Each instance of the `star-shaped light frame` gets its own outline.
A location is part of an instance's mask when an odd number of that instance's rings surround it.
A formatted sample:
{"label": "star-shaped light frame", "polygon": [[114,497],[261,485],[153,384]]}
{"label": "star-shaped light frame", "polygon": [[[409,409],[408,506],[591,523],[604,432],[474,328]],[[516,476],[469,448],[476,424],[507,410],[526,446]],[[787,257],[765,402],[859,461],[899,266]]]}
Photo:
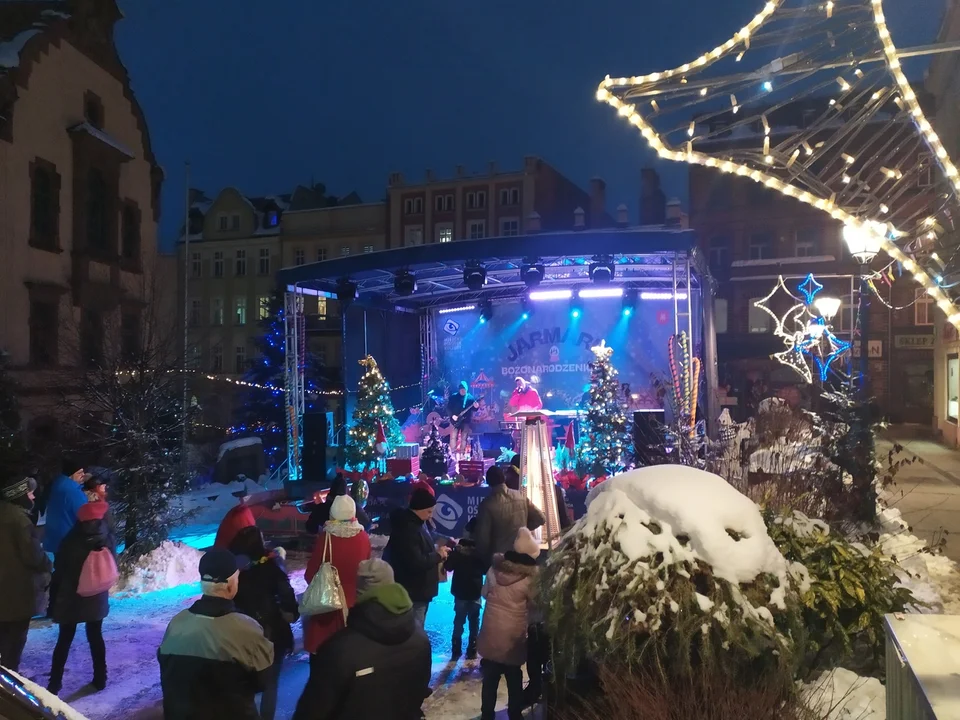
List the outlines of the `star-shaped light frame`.
{"label": "star-shaped light frame", "polygon": [[[792,339],[797,331],[796,327],[790,327],[791,323],[799,327],[800,317],[808,313],[805,304],[795,302],[796,298],[786,286],[783,276],[781,275],[771,291],[764,297],[754,302],[754,306],[768,314],[775,321],[774,334],[786,340]],[[783,315],[779,316],[766,304],[781,290],[795,303]]]}
{"label": "star-shaped light frame", "polygon": [[[749,49],[751,36],[784,4],[784,0],[769,0],[755,17],[726,41],[695,59],[678,67],[641,76],[613,78],[608,76],[600,83],[596,95],[598,100],[607,103],[639,130],[652,149],[665,159],[716,168],[723,172],[739,175],[821,210],[842,223],[859,226],[869,221],[884,222],[878,217],[856,217],[835,205],[832,197],[821,197],[783,180],[771,173],[733,160],[723,160],[693,149],[690,143],[684,152],[666,144],[650,121],[630,102],[622,99],[610,89],[653,87],[663,80],[677,78],[682,82],[735,51],[742,53]],[[901,67],[897,49],[892,40],[883,11],[883,0],[869,0],[876,30],[882,45],[886,68],[893,78],[899,93],[898,101],[904,103],[929,150],[957,195],[960,191],[960,173],[922,110],[917,97]],[[881,247],[892,259],[901,263],[946,314],[948,321],[960,330],[960,309],[931,275],[891,239],[901,232],[887,224],[889,232],[881,240]],[[831,1],[821,6],[828,14],[832,14],[835,3]],[[769,77],[776,77],[777,69],[771,69]],[[731,94],[731,101],[736,109],[737,102]]]}
{"label": "star-shaped light frame", "polygon": [[611,357],[613,353],[613,348],[610,346],[606,346],[605,339],[601,339],[599,345],[592,347],[591,350],[598,359],[607,359]]}
{"label": "star-shaped light frame", "polygon": [[797,286],[797,290],[803,294],[807,305],[813,304],[817,294],[825,287],[815,279],[813,273],[809,273],[805,280]]}

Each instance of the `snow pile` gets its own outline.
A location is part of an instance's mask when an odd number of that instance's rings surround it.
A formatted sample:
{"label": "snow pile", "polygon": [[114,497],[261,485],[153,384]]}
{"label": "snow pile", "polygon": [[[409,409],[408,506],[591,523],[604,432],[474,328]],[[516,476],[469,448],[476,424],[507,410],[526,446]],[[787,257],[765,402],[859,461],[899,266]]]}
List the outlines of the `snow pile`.
{"label": "snow pile", "polygon": [[200,579],[198,568],[200,559],[204,553],[190,546],[177,542],[165,541],[156,549],[138,559],[126,575],[121,577],[112,593],[128,595],[146,593],[173,588],[186,584],[198,583]]}
{"label": "snow pile", "polygon": [[807,705],[825,720],[886,720],[886,703],[885,688],[877,678],[863,677],[843,668],[837,668],[821,674],[814,682],[802,686],[802,693]]}
{"label": "snow pile", "polygon": [[4,671],[17,678],[30,693],[33,694],[42,705],[51,711],[53,715],[59,718],[61,716],[67,720],[88,720],[85,716],[73,709],[59,698],[33,682],[13,671],[4,669]]}
{"label": "snow pile", "polygon": [[217,462],[220,462],[226,453],[239,448],[257,445],[262,445],[262,440],[258,437],[249,437],[232,440],[222,443],[219,448],[218,453]]}
{"label": "snow pile", "polygon": [[219,523],[228,510],[238,504],[238,498],[233,494],[243,492],[248,495],[254,495],[267,491],[264,486],[248,478],[225,484],[213,483],[198,489],[189,491],[178,498],[182,511],[190,514],[190,524],[195,525],[211,523]]}

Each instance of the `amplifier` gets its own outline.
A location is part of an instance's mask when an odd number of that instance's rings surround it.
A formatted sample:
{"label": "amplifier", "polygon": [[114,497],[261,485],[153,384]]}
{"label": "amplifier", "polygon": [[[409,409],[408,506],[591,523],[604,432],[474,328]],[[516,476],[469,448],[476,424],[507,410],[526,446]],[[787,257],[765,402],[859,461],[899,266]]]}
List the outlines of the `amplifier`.
{"label": "amplifier", "polygon": [[394,457],[398,459],[408,459],[410,458],[419,457],[420,451],[420,445],[417,443],[400,443],[395,448],[395,453]]}

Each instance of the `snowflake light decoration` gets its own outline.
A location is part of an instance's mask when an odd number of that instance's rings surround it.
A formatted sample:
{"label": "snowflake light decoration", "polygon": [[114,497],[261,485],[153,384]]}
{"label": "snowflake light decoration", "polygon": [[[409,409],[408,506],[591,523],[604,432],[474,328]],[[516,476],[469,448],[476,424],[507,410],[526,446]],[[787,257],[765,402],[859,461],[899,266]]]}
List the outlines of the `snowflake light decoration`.
{"label": "snowflake light decoration", "polygon": [[[782,275],[780,275],[774,287],[768,295],[754,302],[754,306],[768,314],[774,320],[774,334],[786,340],[793,337],[800,322],[800,317],[808,313],[804,303],[797,303],[796,299],[786,286]],[[785,293],[793,304],[783,315],[777,315],[767,304],[781,291]]]}

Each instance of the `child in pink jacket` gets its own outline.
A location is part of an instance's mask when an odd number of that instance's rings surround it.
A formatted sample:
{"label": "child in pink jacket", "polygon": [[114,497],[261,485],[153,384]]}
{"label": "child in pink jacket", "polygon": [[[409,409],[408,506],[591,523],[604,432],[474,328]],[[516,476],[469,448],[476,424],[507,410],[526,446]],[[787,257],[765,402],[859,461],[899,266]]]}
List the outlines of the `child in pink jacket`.
{"label": "child in pink jacket", "polygon": [[513,550],[494,557],[493,565],[487,574],[483,592],[486,602],[478,643],[478,650],[482,660],[482,693],[481,720],[493,720],[501,675],[506,677],[508,692],[508,720],[521,720],[523,704],[522,666],[526,660],[528,615],[537,595],[537,569],[536,559],[540,553],[539,544],[528,529],[524,527],[518,531]]}

